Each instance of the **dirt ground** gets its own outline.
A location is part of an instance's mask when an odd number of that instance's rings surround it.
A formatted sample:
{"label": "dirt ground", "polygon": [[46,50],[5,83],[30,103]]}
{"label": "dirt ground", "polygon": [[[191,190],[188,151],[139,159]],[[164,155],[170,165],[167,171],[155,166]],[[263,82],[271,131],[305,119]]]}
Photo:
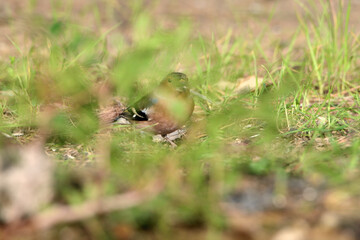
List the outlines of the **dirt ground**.
{"label": "dirt ground", "polygon": [[[181,19],[188,19],[193,23],[193,35],[201,35],[218,39],[222,37],[230,30],[234,33],[234,36],[241,35],[251,40],[252,36],[256,36],[261,31],[266,29],[267,36],[271,36],[271,39],[277,39],[283,41],[288,40],[298,26],[297,14],[303,11],[295,1],[287,0],[227,0],[223,1],[217,0],[199,0],[195,1],[189,0],[180,1],[162,0],[155,1],[145,0],[142,6],[155,18],[158,25],[167,28],[172,28],[178,24]],[[31,6],[32,1],[12,0],[4,0],[0,2],[0,30],[2,33],[0,36],[0,57],[5,60],[9,56],[16,54],[15,48],[8,39],[10,38],[26,45],[22,36],[30,30],[28,21],[29,16],[28,12],[35,12],[39,16],[43,16],[49,18],[52,13],[51,9],[51,1],[45,0],[36,0],[36,6]],[[64,14],[71,9],[73,20],[83,25],[88,28],[94,28],[99,27],[91,9],[92,6],[96,5],[100,11],[101,21],[101,27],[105,30],[112,26],[116,23],[121,22],[118,31],[125,35],[131,35],[131,29],[129,29],[129,19],[131,18],[130,1],[116,0],[112,1],[104,0],[81,0],[77,1],[59,1],[60,5],[64,10]],[[360,19],[356,13],[360,11],[360,0],[352,0],[352,13],[350,21],[350,29],[357,30],[360,26]],[[109,8],[109,1],[114,8]]]}

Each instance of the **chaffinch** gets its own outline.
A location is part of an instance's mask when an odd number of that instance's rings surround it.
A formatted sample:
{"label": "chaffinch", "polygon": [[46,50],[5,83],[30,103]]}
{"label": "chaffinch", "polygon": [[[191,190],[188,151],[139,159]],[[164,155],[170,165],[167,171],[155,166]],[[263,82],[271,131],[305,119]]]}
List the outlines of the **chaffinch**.
{"label": "chaffinch", "polygon": [[126,109],[120,116],[130,121],[136,123],[137,128],[147,129],[156,134],[162,135],[163,137],[172,132],[182,127],[191,116],[194,108],[194,102],[190,94],[190,90],[188,84],[188,78],[185,74],[178,72],[172,72],[165,77],[157,88],[152,92],[142,98],[134,104]]}

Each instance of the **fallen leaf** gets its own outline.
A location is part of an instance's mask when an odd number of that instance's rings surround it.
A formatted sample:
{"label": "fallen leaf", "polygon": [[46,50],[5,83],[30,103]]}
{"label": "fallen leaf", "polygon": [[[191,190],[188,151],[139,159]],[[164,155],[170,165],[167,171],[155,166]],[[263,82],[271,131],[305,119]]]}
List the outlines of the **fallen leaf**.
{"label": "fallen leaf", "polygon": [[236,84],[235,91],[238,93],[244,93],[254,91],[258,88],[260,88],[263,86],[264,82],[264,78],[260,77],[252,76],[248,76],[250,77],[243,78],[238,80]]}
{"label": "fallen leaf", "polygon": [[269,82],[264,82],[264,78],[260,77],[253,76],[249,76],[247,77],[238,79],[235,83],[227,81],[221,81],[218,83],[218,87],[223,90],[228,89],[233,89],[237,94],[241,94],[254,91],[258,88],[259,89],[265,85],[270,85],[273,83]]}

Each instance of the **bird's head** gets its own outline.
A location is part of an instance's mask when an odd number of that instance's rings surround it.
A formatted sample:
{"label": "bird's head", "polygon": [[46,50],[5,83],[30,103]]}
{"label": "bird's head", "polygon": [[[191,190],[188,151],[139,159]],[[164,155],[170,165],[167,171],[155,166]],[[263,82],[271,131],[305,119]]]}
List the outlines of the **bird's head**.
{"label": "bird's head", "polygon": [[176,72],[172,72],[165,77],[162,82],[162,85],[168,86],[174,89],[179,93],[189,93],[188,78],[184,73]]}

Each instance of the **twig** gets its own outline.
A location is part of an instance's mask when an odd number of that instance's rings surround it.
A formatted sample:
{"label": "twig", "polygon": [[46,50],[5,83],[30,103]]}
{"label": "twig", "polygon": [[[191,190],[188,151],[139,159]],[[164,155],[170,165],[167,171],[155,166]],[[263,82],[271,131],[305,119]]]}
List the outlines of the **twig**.
{"label": "twig", "polygon": [[347,90],[345,90],[339,93],[331,94],[331,97],[336,97],[350,93],[352,93],[360,89],[360,86],[356,86],[356,87],[351,88]]}
{"label": "twig", "polygon": [[[326,103],[330,103],[336,106],[340,104],[341,103],[347,103],[349,104],[353,102],[354,101],[354,97],[352,96],[348,96],[344,97],[341,98],[339,97],[332,98],[334,99],[329,99],[329,102]],[[324,99],[311,99],[311,101],[312,103],[305,105],[303,103],[299,104],[300,107],[305,108],[309,108],[315,105],[323,104],[328,100]],[[291,105],[292,108],[296,107],[294,106],[296,105]]]}
{"label": "twig", "polygon": [[91,200],[82,204],[74,206],[56,206],[51,209],[39,214],[31,219],[32,224],[36,230],[42,230],[50,228],[56,225],[78,221],[92,217],[99,214],[111,212],[117,210],[127,209],[136,206],[153,198],[160,193],[163,188],[163,184],[158,182],[154,182],[148,187],[143,190],[133,191],[100,199],[95,200]]}
{"label": "twig", "polygon": [[192,94],[197,96],[203,99],[204,100],[209,102],[213,104],[214,102],[212,100],[196,91],[192,89],[190,91]]}

